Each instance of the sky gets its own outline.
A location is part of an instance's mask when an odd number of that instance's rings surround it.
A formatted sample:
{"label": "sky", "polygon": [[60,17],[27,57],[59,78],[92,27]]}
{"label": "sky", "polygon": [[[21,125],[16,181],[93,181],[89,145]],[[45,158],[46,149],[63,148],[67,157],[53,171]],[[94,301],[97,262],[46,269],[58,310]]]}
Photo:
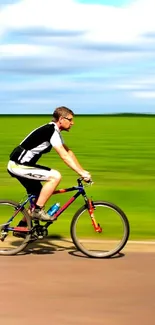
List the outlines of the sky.
{"label": "sky", "polygon": [[146,113],[155,114],[155,0],[20,0],[0,0],[0,114],[51,114],[57,106],[67,106],[77,114],[102,114],[125,113]]}

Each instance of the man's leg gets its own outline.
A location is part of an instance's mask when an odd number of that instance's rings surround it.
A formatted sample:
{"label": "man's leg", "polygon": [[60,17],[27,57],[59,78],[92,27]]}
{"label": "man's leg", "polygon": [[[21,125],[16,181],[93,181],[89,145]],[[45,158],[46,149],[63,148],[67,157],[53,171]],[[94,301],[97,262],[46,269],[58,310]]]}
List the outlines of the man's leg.
{"label": "man's leg", "polygon": [[[43,210],[42,209],[46,203],[53,193],[56,188],[60,182],[61,178],[61,174],[58,171],[54,170],[50,170],[50,175],[47,180],[45,184],[42,186],[42,184],[37,180],[28,179],[23,177],[16,177],[25,188],[26,188],[27,194],[31,195],[36,195],[37,199],[36,203],[36,207],[33,211],[29,211],[29,215],[30,214],[32,218],[37,218],[41,220],[45,220],[46,221],[51,220],[50,216]],[[19,226],[25,225],[21,222],[21,223]],[[22,220],[24,223],[24,218]]]}
{"label": "man's leg", "polygon": [[43,186],[40,192],[40,194],[36,203],[38,206],[43,207],[51,196],[58,185],[60,183],[61,179],[61,175],[58,171],[54,170],[51,170],[50,174],[51,174],[47,181],[46,182]]}
{"label": "man's leg", "polygon": [[[28,195],[35,195],[38,199],[41,190],[42,188],[42,183],[41,185],[40,181],[28,179],[23,177],[17,176],[16,176],[12,173],[9,171],[8,171],[12,177],[14,177],[23,185],[26,190]],[[27,227],[27,222],[24,216],[19,222],[17,225],[17,227]],[[14,231],[13,234],[16,237],[20,237],[25,238],[26,236],[25,234],[18,231]]]}
{"label": "man's leg", "polygon": [[[58,185],[61,179],[61,174],[55,170],[51,170],[49,175],[51,175],[44,185],[43,187],[40,181],[28,179],[21,177],[17,177],[21,184],[26,188],[27,194],[31,195],[36,195],[38,198],[36,202],[36,205],[41,209],[34,209],[34,211],[28,211],[31,216],[41,220],[51,220],[50,216],[45,212],[42,208],[48,200]],[[17,227],[26,227],[27,223],[25,219],[24,218],[18,223]],[[20,232],[17,231],[13,233],[15,237],[25,237],[25,235]]]}
{"label": "man's leg", "polygon": [[[35,209],[31,211],[31,217],[34,218],[44,221],[46,221],[51,220],[50,216],[42,209],[45,204],[59,183],[61,179],[61,174],[57,171],[52,169],[52,171],[50,168],[38,165],[32,166],[21,165],[10,161],[8,164],[8,168],[9,172],[15,176],[22,184],[26,189],[28,194],[37,194],[35,193],[37,192],[33,193],[36,188],[38,189],[38,183],[39,185],[39,196],[37,200]],[[42,181],[46,181],[46,182],[42,188],[42,186],[40,182]]]}
{"label": "man's leg", "polygon": [[42,189],[42,185],[40,181],[39,180],[35,180],[22,177],[16,176],[16,180],[17,178],[18,180],[24,187],[25,188],[28,195],[34,195],[38,198]]}
{"label": "man's leg", "polygon": [[[41,190],[42,188],[42,184],[37,180],[33,180],[22,177],[16,176],[16,178],[24,187],[25,188],[28,195],[35,195],[38,199]],[[24,216],[19,222],[17,225],[17,227],[27,227],[27,222]],[[14,231],[14,236],[19,237],[25,237],[25,234],[19,233],[21,232],[16,231],[15,233]],[[14,175],[10,173],[11,175],[11,176],[15,177]]]}
{"label": "man's leg", "polygon": [[51,170],[50,173],[50,177],[49,175],[48,179],[42,188],[42,189],[38,198],[35,209],[32,211],[31,216],[33,218],[38,219],[44,221],[52,220],[52,217],[49,216],[48,213],[43,210],[43,208],[46,203],[51,196],[58,185],[61,179],[61,175],[58,171],[54,170]]}

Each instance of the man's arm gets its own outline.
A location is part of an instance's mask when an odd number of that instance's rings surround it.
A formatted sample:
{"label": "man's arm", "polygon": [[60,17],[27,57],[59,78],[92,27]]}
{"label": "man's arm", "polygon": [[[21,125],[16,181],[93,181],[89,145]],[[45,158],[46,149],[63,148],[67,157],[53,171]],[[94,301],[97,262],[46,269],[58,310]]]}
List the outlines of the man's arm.
{"label": "man's arm", "polygon": [[72,158],[74,162],[75,162],[78,167],[79,165],[79,168],[83,169],[76,157],[74,153],[64,144],[63,145],[63,146],[68,153]]}
{"label": "man's arm", "polygon": [[85,179],[86,181],[90,179],[91,177],[92,176],[88,172],[84,170],[77,160],[75,156],[72,152],[72,151],[67,148],[67,146],[63,145],[59,145],[61,146],[54,146],[54,148],[64,162],[72,169]]}

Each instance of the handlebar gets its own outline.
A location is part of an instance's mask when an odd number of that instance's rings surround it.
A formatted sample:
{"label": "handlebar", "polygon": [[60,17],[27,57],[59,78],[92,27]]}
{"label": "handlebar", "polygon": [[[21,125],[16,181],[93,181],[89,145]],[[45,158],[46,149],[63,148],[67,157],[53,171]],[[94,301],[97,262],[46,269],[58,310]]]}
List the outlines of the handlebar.
{"label": "handlebar", "polygon": [[94,183],[91,178],[89,181],[85,181],[83,177],[81,177],[77,179],[78,184],[81,185],[79,184],[83,182],[83,181],[90,185],[92,185]]}

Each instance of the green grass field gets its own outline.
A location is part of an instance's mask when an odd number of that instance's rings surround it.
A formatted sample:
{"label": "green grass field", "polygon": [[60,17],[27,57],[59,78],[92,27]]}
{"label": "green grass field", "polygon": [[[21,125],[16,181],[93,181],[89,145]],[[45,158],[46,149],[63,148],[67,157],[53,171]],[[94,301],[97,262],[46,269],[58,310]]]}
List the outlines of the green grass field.
{"label": "green grass field", "polygon": [[[69,133],[65,132],[62,133],[65,142],[75,153],[86,170],[91,172],[94,183],[93,187],[88,187],[88,195],[93,197],[94,200],[107,200],[116,204],[122,208],[128,217],[130,223],[131,231],[130,239],[155,239],[155,126],[155,117],[91,116],[77,116],[75,119],[75,124]],[[19,201],[25,194],[24,188],[19,184],[17,180],[10,177],[6,170],[9,154],[14,147],[33,129],[49,121],[50,116],[1,116],[0,119],[0,188],[0,197]],[[60,188],[68,187],[76,184],[77,175],[64,164],[53,150],[40,159],[39,163],[59,170],[63,176],[62,182]],[[70,223],[72,217],[75,212],[83,203],[80,197],[59,219],[51,228],[51,232],[66,236],[68,236]],[[49,202],[47,207],[55,201],[60,201],[62,205],[72,194],[67,193],[53,197]]]}

